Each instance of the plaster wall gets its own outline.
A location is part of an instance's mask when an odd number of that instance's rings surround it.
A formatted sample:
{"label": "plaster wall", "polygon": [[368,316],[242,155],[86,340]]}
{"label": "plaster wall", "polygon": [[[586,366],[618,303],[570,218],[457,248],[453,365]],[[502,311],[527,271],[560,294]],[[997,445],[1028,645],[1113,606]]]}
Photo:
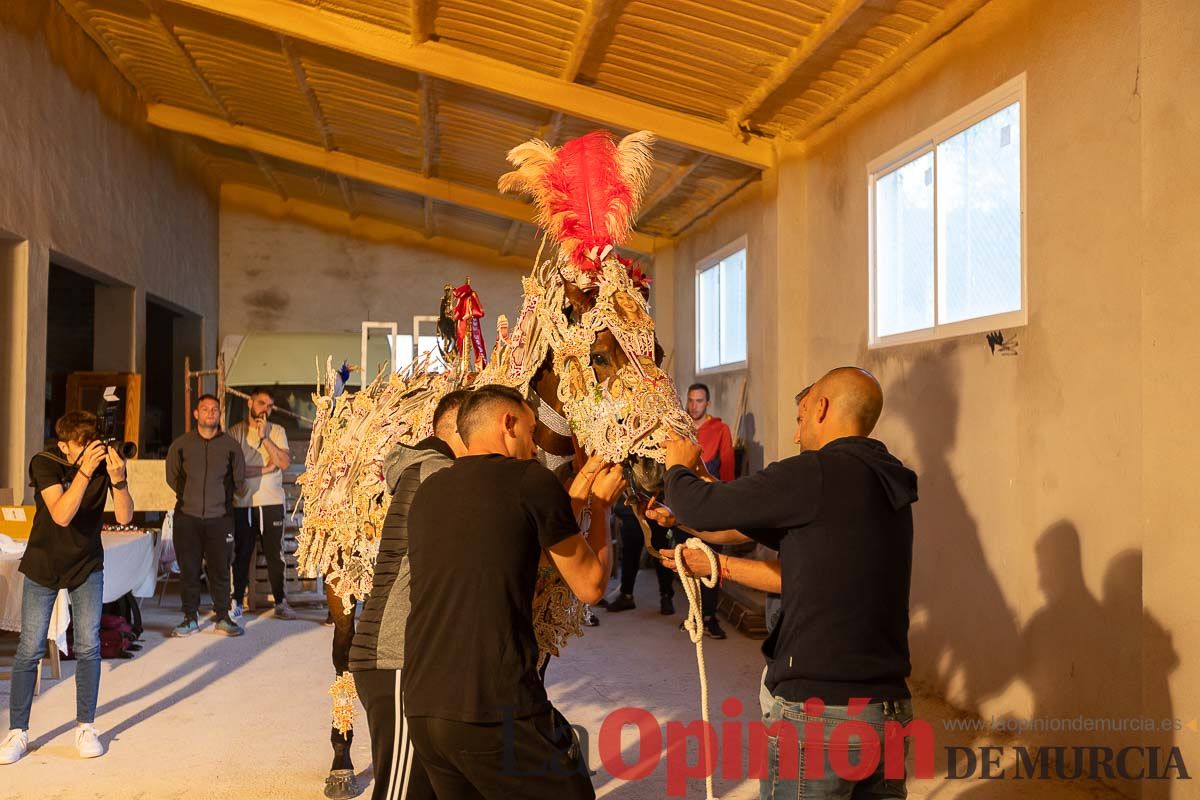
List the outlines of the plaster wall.
{"label": "plaster wall", "polygon": [[[919,472],[921,483],[911,605],[914,679],[958,706],[986,716],[1183,716],[1200,679],[1200,630],[1194,605],[1184,595],[1196,548],[1185,529],[1197,507],[1192,448],[1180,434],[1178,401],[1196,388],[1180,365],[1194,362],[1195,244],[1200,153],[1197,93],[1198,8],[1185,2],[993,0],[812,140],[784,151],[780,166],[674,245],[678,352],[693,348],[694,266],[706,253],[745,233],[751,244],[749,375],[755,414],[773,402],[775,424],[758,432],[767,460],[792,454],[791,394],[830,368],[855,362],[871,369],[882,382],[887,403],[875,435]],[[992,355],[982,335],[868,351],[867,163],[1021,72],[1026,74],[1026,234],[1029,323],[1004,333],[1020,342],[1018,357]],[[1132,796],[1196,797],[1190,783],[1119,787]],[[692,379],[694,359],[684,358],[675,371],[680,384]],[[1139,738],[1128,733],[1106,737],[1109,745]]]}
{"label": "plaster wall", "polygon": [[[1200,5],[1185,0],[1143,4],[1141,24],[1142,217],[1141,370],[1143,458],[1141,468],[1144,555],[1142,637],[1143,704],[1148,715],[1192,719],[1200,682],[1200,608],[1195,601],[1196,519],[1200,517],[1200,490],[1196,489],[1197,456],[1189,412],[1196,387],[1193,365],[1200,363],[1200,342],[1196,313],[1200,305],[1200,239],[1196,234],[1200,211],[1200,85]],[[1200,797],[1200,787],[1177,785],[1148,787],[1145,797]],[[1171,744],[1170,736],[1159,736],[1155,744]],[[1186,729],[1177,744],[1196,734]],[[1196,759],[1194,747],[1184,749],[1188,756]]]}
{"label": "plaster wall", "polygon": [[214,358],[217,299],[217,218],[215,205],[197,181],[178,167],[167,139],[138,121],[136,96],[98,49],[57,4],[19,0],[0,7],[0,191],[0,237],[5,240],[0,266],[3,270],[6,367],[16,385],[6,393],[0,434],[6,442],[0,470],[0,485],[22,487],[27,460],[41,445],[44,412],[47,285],[50,259],[92,277],[105,287],[97,296],[122,315],[99,313],[107,340],[96,344],[97,368],[142,371],[144,364],[146,295],[150,294],[191,315],[201,328],[205,358]]}

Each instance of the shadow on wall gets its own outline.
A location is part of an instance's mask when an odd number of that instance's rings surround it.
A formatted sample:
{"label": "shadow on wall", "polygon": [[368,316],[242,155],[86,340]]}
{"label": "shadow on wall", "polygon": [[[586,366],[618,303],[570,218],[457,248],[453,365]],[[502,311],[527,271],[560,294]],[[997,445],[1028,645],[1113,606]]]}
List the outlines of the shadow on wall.
{"label": "shadow on wall", "polygon": [[[956,484],[951,463],[959,414],[957,368],[952,359],[936,354],[915,363],[902,383],[887,391],[888,412],[900,416],[912,429],[919,464],[920,500],[914,508],[915,539],[911,600],[914,677],[954,704],[978,715],[984,702],[998,697],[1019,680],[1030,691],[1034,720],[1075,720],[1094,729],[1023,731],[1011,736],[1013,746],[1158,747],[1160,768],[1175,742],[1174,713],[1168,679],[1178,664],[1170,633],[1143,605],[1141,550],[1126,550],[1113,557],[1106,567],[1099,599],[1088,588],[1083,567],[1085,550],[1075,524],[1063,519],[1046,528],[1033,545],[1033,564],[1012,565],[1017,570],[1035,568],[1043,603],[1022,629],[983,553],[978,526]],[[1128,797],[1167,798],[1172,794],[1169,781],[1126,782],[1118,776],[1103,781]],[[1013,789],[1004,781],[983,781],[964,795],[973,799],[1010,797]],[[1155,731],[1141,731],[1142,722],[1154,721]],[[1076,763],[1069,757],[1065,765],[1068,776]]]}
{"label": "shadow on wall", "polygon": [[915,363],[902,383],[886,390],[886,413],[901,417],[911,429],[918,463],[920,500],[914,507],[914,555],[910,607],[913,623],[910,641],[914,664],[914,678],[929,684],[935,693],[976,714],[983,701],[1000,693],[1017,672],[1019,634],[1017,620],[984,556],[976,522],[957,487],[950,461],[954,448],[959,412],[957,368],[951,358],[927,357]]}
{"label": "shadow on wall", "polygon": [[[741,428],[741,441],[744,449],[744,453],[738,476],[747,475],[764,468],[764,447],[757,437],[756,420],[754,413],[747,410],[743,418]],[[791,453],[780,454],[780,459],[788,457]],[[734,430],[733,435],[737,441],[738,432]]]}

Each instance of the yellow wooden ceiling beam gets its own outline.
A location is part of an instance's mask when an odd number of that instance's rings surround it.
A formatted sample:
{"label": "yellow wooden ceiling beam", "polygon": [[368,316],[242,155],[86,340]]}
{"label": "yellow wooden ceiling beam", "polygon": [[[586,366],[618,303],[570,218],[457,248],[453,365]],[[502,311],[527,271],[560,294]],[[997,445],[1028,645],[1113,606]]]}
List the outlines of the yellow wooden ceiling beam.
{"label": "yellow wooden ceiling beam", "polygon": [[960,0],[946,6],[923,28],[899,47],[887,58],[858,79],[855,84],[815,114],[802,122],[794,132],[794,138],[801,140],[806,139],[827,123],[834,119],[878,85],[901,69],[906,63],[985,4],[988,0]]}
{"label": "yellow wooden ceiling beam", "polygon": [[[533,223],[533,208],[525,203],[462,184],[423,175],[386,164],[356,157],[271,133],[233,124],[219,118],[164,104],[148,104],[147,121],[154,126],[308,166],[317,169],[509,219]],[[633,232],[623,248],[652,256],[658,243],[654,236]]]}
{"label": "yellow wooden ceiling beam", "polygon": [[381,63],[499,94],[605,125],[636,130],[653,130],[659,137],[705,153],[760,168],[769,168],[776,162],[772,141],[756,136],[736,137],[725,125],[530,70],[433,41],[414,42],[413,38],[395,30],[332,12],[318,6],[284,0],[170,0],[177,5],[187,6]]}
{"label": "yellow wooden ceiling beam", "polygon": [[[367,214],[352,216],[336,206],[295,198],[285,200],[269,190],[261,187],[234,183],[224,183],[220,189],[221,206],[228,206],[278,219],[289,218],[324,229],[376,242],[398,242],[412,246],[429,247],[430,243],[421,230],[412,228],[396,221]],[[437,249],[442,252],[467,258],[498,261],[515,269],[528,269],[529,259],[513,255],[498,256],[495,249],[479,244],[449,237],[437,237]]]}
{"label": "yellow wooden ceiling beam", "polygon": [[749,125],[751,118],[796,72],[819,49],[864,5],[865,0],[842,0],[829,14],[819,27],[801,41],[782,62],[775,67],[764,81],[757,86],[740,106],[730,112],[730,122],[735,129],[741,129]]}

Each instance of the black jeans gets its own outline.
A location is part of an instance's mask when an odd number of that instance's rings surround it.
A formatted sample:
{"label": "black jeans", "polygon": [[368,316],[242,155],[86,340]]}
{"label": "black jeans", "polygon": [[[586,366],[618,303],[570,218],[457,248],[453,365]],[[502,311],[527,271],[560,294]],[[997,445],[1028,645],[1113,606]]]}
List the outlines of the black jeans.
{"label": "black jeans", "polygon": [[435,800],[433,789],[420,757],[415,754],[404,718],[400,687],[400,670],[364,670],[353,673],[357,694],[365,709],[370,734],[374,783],[372,800],[388,800],[403,797],[409,800]]}
{"label": "black jeans", "polygon": [[198,615],[201,589],[202,568],[207,576],[214,612],[218,620],[228,618],[230,602],[230,551],[233,539],[233,520],[229,517],[202,519],[176,512],[174,523],[174,543],[182,581],[181,599],[185,618],[195,619]]}
{"label": "black jeans", "polygon": [[234,533],[235,547],[233,563],[233,599],[243,603],[254,565],[255,545],[261,540],[274,600],[277,605],[285,599],[284,585],[285,569],[282,549],[284,510],[282,504],[234,509]]}
{"label": "black jeans", "polygon": [[[624,506],[618,506],[617,515],[620,521],[621,549],[621,569],[620,592],[632,596],[644,549],[644,539],[642,530],[633,513]],[[647,520],[651,530],[651,543],[656,548],[666,548],[673,547],[672,531],[661,526],[652,520]],[[655,569],[660,593],[670,596],[674,593],[673,584],[675,573],[656,561]]]}
{"label": "black jeans", "polygon": [[554,708],[532,717],[491,724],[471,723],[424,717],[408,719],[411,739],[427,770],[438,800],[483,800],[518,797],[533,800],[594,800],[595,793],[577,742],[566,720]]}

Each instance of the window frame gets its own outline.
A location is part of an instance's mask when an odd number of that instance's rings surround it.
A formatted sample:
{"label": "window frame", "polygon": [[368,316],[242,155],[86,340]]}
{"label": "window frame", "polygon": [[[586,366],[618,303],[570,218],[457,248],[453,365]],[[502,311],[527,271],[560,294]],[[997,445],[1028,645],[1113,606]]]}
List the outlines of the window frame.
{"label": "window frame", "polygon": [[[1026,74],[1022,73],[871,161],[867,164],[868,224],[868,349],[872,350],[912,343],[936,341],[1005,328],[1023,327],[1028,323],[1027,214],[1027,134]],[[942,233],[938,227],[937,146],[1015,102],[1019,102],[1020,174],[1020,310],[947,323],[938,322],[943,286],[940,280],[939,249]],[[877,330],[876,184],[879,179],[929,152],[933,152],[933,230],[934,322],[932,327],[879,337]]]}
{"label": "window frame", "polygon": [[[710,375],[747,369],[749,361],[749,265],[748,236],[744,234],[735,240],[718,249],[696,263],[694,282],[694,332],[695,354],[695,372],[697,376]],[[745,280],[746,311],[745,315],[746,357],[739,361],[712,367],[702,368],[700,362],[701,355],[700,336],[700,275],[711,268],[717,267],[721,262],[740,250],[746,251]]]}

